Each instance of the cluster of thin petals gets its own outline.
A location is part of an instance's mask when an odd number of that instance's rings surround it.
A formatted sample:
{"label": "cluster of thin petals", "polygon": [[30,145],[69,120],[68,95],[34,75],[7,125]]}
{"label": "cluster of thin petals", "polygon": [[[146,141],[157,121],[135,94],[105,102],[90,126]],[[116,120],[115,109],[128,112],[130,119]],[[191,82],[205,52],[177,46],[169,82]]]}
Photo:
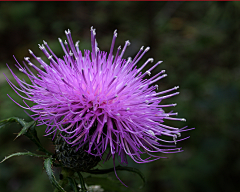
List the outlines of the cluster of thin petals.
{"label": "cluster of thin petals", "polygon": [[[100,50],[97,45],[95,29],[91,28],[91,40],[92,50],[79,51],[79,42],[73,43],[70,30],[65,31],[67,39],[66,41],[59,40],[61,46],[65,54],[63,58],[57,57],[45,41],[39,47],[48,58],[48,62],[44,62],[41,58],[36,56],[30,49],[29,52],[34,59],[39,63],[36,65],[31,62],[29,57],[24,57],[25,61],[22,66],[17,62],[16,67],[30,79],[31,84],[17,77],[10,68],[9,68],[20,87],[15,86],[7,77],[8,83],[23,100],[24,106],[17,103],[20,106],[33,112],[32,118],[37,121],[39,126],[43,124],[47,126],[46,131],[47,135],[53,134],[53,137],[58,134],[65,138],[66,142],[80,148],[84,145],[89,145],[88,153],[98,156],[102,156],[109,147],[109,151],[107,158],[119,156],[121,163],[127,163],[127,155],[131,157],[135,162],[142,163],[149,162],[160,158],[159,156],[152,154],[157,152],[166,153],[172,153],[181,151],[181,148],[176,148],[176,142],[187,138],[177,139],[181,136],[181,132],[189,130],[185,127],[179,129],[164,124],[164,120],[174,120],[185,121],[185,119],[174,117],[178,114],[174,112],[164,112],[166,108],[175,106],[177,104],[161,104],[161,100],[177,95],[178,86],[159,92],[157,82],[161,79],[167,76],[164,69],[151,77],[151,71],[161,63],[161,61],[152,64],[154,59],[150,58],[138,69],[137,64],[143,56],[150,48],[145,48],[141,47],[135,57],[124,59],[124,53],[130,42],[126,41],[122,49],[120,45],[116,51],[115,55],[113,55],[115,42],[117,35],[116,30],[114,33],[109,53]],[[25,100],[33,101],[33,105],[29,106]],[[170,140],[164,140],[162,136],[169,136]],[[146,158],[141,158],[144,153],[149,156]],[[36,72],[31,71],[33,68]]]}

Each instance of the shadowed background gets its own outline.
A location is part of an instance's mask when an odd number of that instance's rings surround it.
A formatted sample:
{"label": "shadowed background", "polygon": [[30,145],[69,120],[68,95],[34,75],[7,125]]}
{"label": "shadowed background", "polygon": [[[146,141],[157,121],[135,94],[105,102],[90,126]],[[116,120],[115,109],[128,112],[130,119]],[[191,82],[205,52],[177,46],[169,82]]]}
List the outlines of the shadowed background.
{"label": "shadowed background", "polygon": [[[7,62],[19,77],[26,78],[14,68],[15,61],[12,55],[21,63],[24,56],[30,56],[28,49],[32,50],[37,56],[44,56],[38,48],[38,44],[45,40],[59,57],[63,56],[63,52],[60,47],[57,38],[66,39],[64,30],[71,29],[74,42],[80,39],[80,46],[81,50],[90,48],[90,27],[94,26],[97,30],[97,38],[100,49],[108,51],[110,47],[113,31],[118,28],[118,37],[116,41],[116,47],[124,44],[125,40],[130,40],[131,44],[124,57],[133,56],[143,45],[152,47],[139,64],[139,66],[148,58],[153,57],[155,62],[161,60],[165,61],[153,71],[153,75],[162,69],[166,70],[168,77],[159,81],[159,91],[179,85],[181,94],[163,102],[166,103],[179,103],[175,108],[167,109],[179,112],[179,117],[187,118],[187,122],[165,122],[171,125],[182,127],[186,125],[197,128],[192,131],[184,133],[182,137],[190,135],[190,139],[178,143],[177,146],[182,146],[185,151],[181,153],[168,155],[168,159],[163,159],[147,164],[137,164],[129,159],[129,165],[140,169],[146,177],[146,185],[141,191],[136,187],[141,184],[140,179],[129,173],[119,173],[120,178],[129,185],[132,191],[157,192],[204,192],[239,191],[237,184],[240,178],[240,157],[239,148],[240,124],[239,126],[240,106],[239,98],[240,94],[240,24],[240,2],[234,2],[0,2],[0,119],[16,116],[30,120],[23,109],[19,107],[8,98],[7,94],[21,103],[21,99],[17,96],[7,83],[3,74],[13,79],[6,66]],[[54,191],[42,166],[42,160],[31,157],[14,157],[0,165],[0,192],[31,192]],[[23,136],[13,141],[20,128],[16,123],[0,130],[0,159],[14,152],[27,150],[35,152],[36,148],[28,139]],[[45,137],[40,139],[49,150],[54,150],[49,138]],[[44,135],[44,127],[38,127],[39,136]],[[106,166],[112,166],[110,161]]]}

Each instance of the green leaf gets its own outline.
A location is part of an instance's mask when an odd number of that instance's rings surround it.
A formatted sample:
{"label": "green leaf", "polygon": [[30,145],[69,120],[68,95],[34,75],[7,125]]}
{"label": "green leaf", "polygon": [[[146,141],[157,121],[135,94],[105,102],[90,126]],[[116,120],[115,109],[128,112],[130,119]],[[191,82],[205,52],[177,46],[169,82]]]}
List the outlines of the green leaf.
{"label": "green leaf", "polygon": [[[139,187],[142,188],[145,184],[145,178],[144,176],[141,172],[141,171],[135,168],[129,167],[128,167],[119,166],[115,167],[115,170],[118,171],[127,171],[132,172],[138,174],[140,178],[141,178],[143,182],[143,186]],[[103,170],[97,169],[87,171],[87,173],[96,174],[106,174],[114,171],[114,169],[114,168],[110,168],[108,169],[101,169]]]}
{"label": "green leaf", "polygon": [[32,122],[25,122],[25,125],[22,129],[18,134],[15,139],[22,135],[25,135],[28,131],[30,128],[31,127],[36,125],[36,122],[34,121],[30,121]]}
{"label": "green leaf", "polygon": [[41,151],[49,155],[52,155],[52,153],[46,150],[42,145],[37,135],[37,132],[35,128],[36,124],[36,123],[34,120],[33,122],[29,122],[25,127],[23,127],[19,134],[21,133],[25,135],[26,136],[38,146],[39,151]]}
{"label": "green leaf", "polygon": [[24,135],[26,136],[38,146],[39,151],[41,151],[49,155],[52,155],[52,153],[48,151],[44,148],[40,142],[39,137],[38,139],[37,133],[35,127],[37,123],[36,121],[26,122],[24,120],[17,117],[13,117],[3,120],[0,121],[0,128],[4,127],[5,126],[10,123],[15,122],[19,123],[23,127],[16,137],[15,139],[22,135]]}
{"label": "green leaf", "polygon": [[62,192],[66,192],[59,184],[56,179],[53,173],[52,168],[52,160],[51,158],[47,158],[44,162],[44,166],[45,168],[50,181],[53,186],[58,189],[58,191]]}
{"label": "green leaf", "polygon": [[74,192],[79,192],[79,190],[76,182],[75,179],[74,179],[71,177],[67,177],[69,181]]}
{"label": "green leaf", "polygon": [[24,127],[26,124],[26,122],[24,120],[17,117],[11,117],[7,119],[5,119],[0,121],[0,128],[2,128],[8,124],[14,122],[18,122],[16,123],[22,124],[20,125]]}
{"label": "green leaf", "polygon": [[18,152],[13,154],[12,154],[4,158],[0,163],[1,163],[12,157],[17,156],[23,156],[24,155],[38,157],[49,157],[46,155],[39,155],[34,153],[28,152]]}

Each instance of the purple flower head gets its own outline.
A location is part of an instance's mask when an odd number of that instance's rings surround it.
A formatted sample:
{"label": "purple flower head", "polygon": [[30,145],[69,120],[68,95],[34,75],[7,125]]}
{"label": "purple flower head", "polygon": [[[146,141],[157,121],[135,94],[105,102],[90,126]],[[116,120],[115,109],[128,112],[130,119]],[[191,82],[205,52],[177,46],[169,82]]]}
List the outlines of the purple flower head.
{"label": "purple flower head", "polygon": [[[177,139],[182,131],[187,131],[186,127],[180,129],[163,124],[165,119],[172,120],[185,121],[185,119],[175,117],[177,113],[164,111],[165,108],[174,106],[177,104],[161,104],[161,101],[178,94],[177,90],[179,86],[160,92],[155,91],[158,89],[157,81],[167,76],[164,69],[151,77],[151,71],[159,65],[162,61],[157,62],[152,65],[153,59],[149,58],[140,68],[137,68],[137,64],[149,48],[141,48],[134,58],[124,59],[123,55],[130,42],[126,41],[123,47],[119,46],[114,57],[114,46],[117,35],[116,30],[114,33],[109,53],[100,50],[97,45],[95,29],[91,28],[91,41],[92,51],[86,50],[80,51],[78,41],[74,45],[71,35],[70,30],[66,31],[67,41],[63,42],[60,38],[59,41],[65,54],[64,58],[58,58],[49,47],[45,41],[39,47],[49,60],[46,64],[40,57],[36,57],[30,49],[29,52],[36,61],[40,64],[41,68],[31,62],[29,57],[24,57],[27,63],[22,66],[17,62],[16,67],[30,79],[31,84],[26,83],[25,81],[18,78],[9,68],[20,87],[18,89],[8,78],[7,80],[10,85],[23,100],[25,106],[18,105],[33,112],[32,118],[37,121],[39,125],[45,124],[47,126],[46,131],[47,135],[53,134],[54,135],[59,134],[64,138],[66,142],[80,148],[84,145],[89,144],[88,153],[101,157],[108,147],[110,148],[107,158],[118,156],[121,158],[121,163],[127,163],[127,154],[137,163],[143,163],[152,161],[161,158],[153,153],[155,152],[168,153],[180,152],[182,148],[176,148],[176,142],[184,139]],[[33,106],[29,106],[24,100],[28,100],[34,102]],[[144,160],[141,155],[145,153],[149,156]],[[164,140],[161,136],[169,136],[170,140]],[[29,68],[33,68],[37,73],[33,73]],[[146,68],[145,72],[141,71]]]}

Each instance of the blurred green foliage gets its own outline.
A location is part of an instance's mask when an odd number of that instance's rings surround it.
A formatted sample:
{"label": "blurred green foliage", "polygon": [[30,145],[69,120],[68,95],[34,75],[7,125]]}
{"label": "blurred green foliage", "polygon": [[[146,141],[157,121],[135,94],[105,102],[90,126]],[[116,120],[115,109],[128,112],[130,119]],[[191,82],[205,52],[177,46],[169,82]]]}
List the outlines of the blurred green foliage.
{"label": "blurred green foliage", "polygon": [[[183,136],[191,135],[191,139],[178,143],[185,151],[181,153],[168,155],[169,159],[163,159],[147,164],[137,164],[129,160],[129,165],[141,169],[145,175],[147,182],[145,188],[140,191],[150,192],[192,192],[239,191],[238,182],[240,178],[240,144],[239,140],[240,132],[239,120],[240,116],[240,104],[239,100],[240,92],[240,2],[235,2],[0,2],[0,119],[16,116],[30,120],[23,110],[8,98],[7,93],[15,100],[21,103],[21,99],[17,96],[7,83],[3,74],[15,82],[6,66],[6,62],[15,71],[18,76],[25,77],[16,71],[13,55],[21,62],[24,56],[29,56],[28,49],[34,51],[36,55],[43,56],[37,45],[45,39],[58,56],[64,55],[57,40],[58,36],[64,39],[64,31],[70,27],[74,41],[81,40],[80,49],[90,49],[90,26],[94,26],[97,30],[97,37],[100,49],[109,51],[113,30],[118,29],[117,45],[123,45],[125,40],[129,39],[131,44],[126,53],[126,57],[135,54],[142,45],[151,47],[151,49],[140,65],[149,57],[165,61],[153,73],[165,68],[169,76],[159,82],[159,90],[163,90],[179,84],[181,94],[164,102],[171,103],[178,103],[174,110],[179,112],[179,116],[187,119],[186,123],[166,122],[179,127],[187,126],[197,128],[190,132],[185,132]],[[39,159],[27,157],[16,157],[0,164],[0,192],[32,192],[53,191],[51,185],[43,168],[43,162]],[[14,141],[15,135],[20,129],[16,124],[0,130],[0,158],[18,151],[35,151],[35,147],[26,137],[21,137]],[[128,173],[119,173],[120,178],[130,186],[135,186],[142,183],[137,178]],[[42,141],[49,150],[54,150],[50,138],[42,137]],[[39,135],[44,135],[44,127],[38,127]],[[111,166],[111,161],[103,166]],[[56,168],[55,173],[60,173]]]}

